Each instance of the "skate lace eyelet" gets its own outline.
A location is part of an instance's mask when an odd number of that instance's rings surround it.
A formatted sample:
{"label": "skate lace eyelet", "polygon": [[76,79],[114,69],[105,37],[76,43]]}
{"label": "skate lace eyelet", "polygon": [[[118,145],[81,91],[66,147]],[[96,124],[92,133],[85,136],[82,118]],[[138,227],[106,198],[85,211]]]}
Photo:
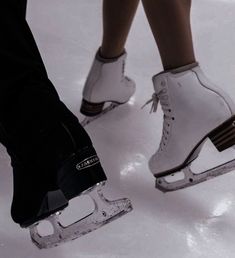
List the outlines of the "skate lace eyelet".
{"label": "skate lace eyelet", "polygon": [[172,120],[175,120],[174,116],[173,118],[172,116]]}

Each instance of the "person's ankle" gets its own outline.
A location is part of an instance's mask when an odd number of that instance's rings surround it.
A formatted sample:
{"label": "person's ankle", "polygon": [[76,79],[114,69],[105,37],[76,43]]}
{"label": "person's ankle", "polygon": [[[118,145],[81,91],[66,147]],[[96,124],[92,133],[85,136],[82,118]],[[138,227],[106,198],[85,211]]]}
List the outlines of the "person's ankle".
{"label": "person's ankle", "polygon": [[97,55],[99,60],[102,59],[101,61],[106,62],[113,62],[117,60],[119,58],[124,54],[126,53],[125,49],[121,50],[123,51],[115,52],[108,52],[103,50],[102,47],[100,47],[97,52]]}
{"label": "person's ankle", "polygon": [[194,60],[195,61],[187,63],[180,65],[168,66],[164,66],[164,72],[169,72],[176,73],[183,72],[187,70],[191,69],[199,65],[199,63],[198,62]]}

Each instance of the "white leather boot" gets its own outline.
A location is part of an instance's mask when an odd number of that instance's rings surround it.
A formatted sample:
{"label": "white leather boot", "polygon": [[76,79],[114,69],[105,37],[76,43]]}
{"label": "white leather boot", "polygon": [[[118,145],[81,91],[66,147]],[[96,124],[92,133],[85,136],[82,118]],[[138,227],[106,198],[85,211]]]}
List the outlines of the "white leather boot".
{"label": "white leather boot", "polygon": [[155,92],[153,96],[153,107],[155,112],[159,100],[164,114],[163,132],[160,145],[158,150],[151,158],[149,162],[149,167],[156,178],[158,178],[156,187],[164,191],[170,191],[182,188],[207,180],[208,175],[204,174],[201,178],[196,178],[195,174],[190,170],[185,172],[185,178],[172,187],[163,180],[163,177],[179,171],[187,167],[191,161],[197,157],[203,145],[204,141],[209,137],[219,152],[230,147],[235,144],[235,106],[230,97],[226,95],[223,91],[211,83],[205,76],[200,68],[197,64],[194,64],[167,72],[161,73],[153,77],[154,88]]}
{"label": "white leather boot", "polygon": [[98,51],[94,60],[83,90],[83,99],[80,111],[83,114],[87,116],[96,116],[103,113],[105,103],[109,102],[109,103],[113,104],[112,107],[128,102],[131,97],[135,91],[135,83],[129,78],[124,75],[125,66],[125,62],[127,54],[125,53],[119,57],[115,59],[105,59],[100,56]]}

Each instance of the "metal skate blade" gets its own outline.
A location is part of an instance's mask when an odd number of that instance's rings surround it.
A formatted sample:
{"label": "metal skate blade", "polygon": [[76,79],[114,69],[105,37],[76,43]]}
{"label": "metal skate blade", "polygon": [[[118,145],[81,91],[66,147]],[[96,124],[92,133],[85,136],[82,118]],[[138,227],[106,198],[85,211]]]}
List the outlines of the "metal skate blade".
{"label": "metal skate blade", "polygon": [[122,104],[115,103],[111,103],[110,105],[104,108],[102,112],[98,115],[93,117],[87,117],[83,119],[85,120],[82,120],[80,124],[84,127],[94,121],[110,111],[121,105]]}
{"label": "metal skate blade", "polygon": [[30,227],[30,232],[31,238],[34,244],[40,249],[50,248],[55,247],[63,243],[73,240],[93,231],[114,220],[124,215],[132,210],[132,206],[130,200],[126,198],[112,201],[107,200],[103,195],[102,190],[104,183],[97,185],[83,194],[89,194],[95,204],[95,208],[93,212],[87,216],[83,218],[68,226],[64,226],[60,223],[59,218],[60,214],[57,213],[47,218],[47,219],[51,224],[54,230],[53,234],[46,236],[41,236],[38,231],[38,224],[34,225]]}
{"label": "metal skate blade", "polygon": [[232,160],[227,162],[213,168],[207,170],[201,173],[193,173],[190,167],[190,165],[184,168],[182,171],[176,172],[173,174],[182,173],[183,171],[184,177],[179,179],[175,181],[171,180],[169,181],[166,176],[157,178],[156,181],[156,188],[165,193],[166,192],[174,191],[192,186],[197,184],[208,180],[235,170],[235,159]]}

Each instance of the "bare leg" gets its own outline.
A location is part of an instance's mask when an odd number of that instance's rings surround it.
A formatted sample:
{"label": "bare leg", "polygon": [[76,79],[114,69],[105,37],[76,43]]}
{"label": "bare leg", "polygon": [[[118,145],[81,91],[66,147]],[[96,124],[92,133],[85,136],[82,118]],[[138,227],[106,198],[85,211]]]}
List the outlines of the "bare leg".
{"label": "bare leg", "polygon": [[139,0],[103,0],[103,37],[101,49],[101,55],[106,58],[111,58],[120,56],[123,52],[127,37],[138,5]]}
{"label": "bare leg", "polygon": [[142,0],[145,11],[153,33],[155,39],[159,49],[164,69],[166,70],[186,65],[195,62],[190,22],[190,16],[191,0]]}

